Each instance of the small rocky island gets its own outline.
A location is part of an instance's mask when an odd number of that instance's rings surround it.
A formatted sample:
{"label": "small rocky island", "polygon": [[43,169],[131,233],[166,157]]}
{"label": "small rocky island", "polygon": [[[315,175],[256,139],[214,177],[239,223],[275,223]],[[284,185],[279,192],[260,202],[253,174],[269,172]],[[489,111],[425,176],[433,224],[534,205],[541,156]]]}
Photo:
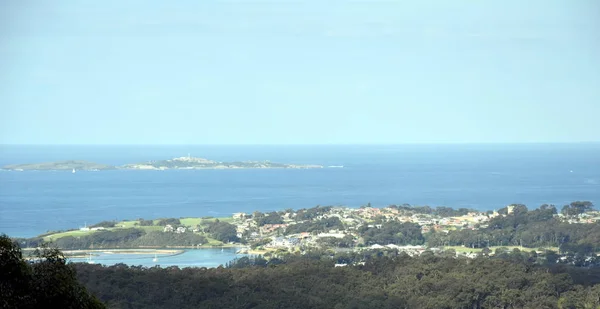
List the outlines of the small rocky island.
{"label": "small rocky island", "polygon": [[70,170],[75,171],[80,170],[89,171],[112,170],[158,170],[181,169],[253,169],[276,168],[282,169],[289,168],[296,169],[321,168],[324,166],[318,165],[304,165],[275,163],[268,161],[247,161],[223,162],[187,156],[167,160],[151,161],[143,163],[129,164],[118,166],[107,165],[84,161],[75,160],[28,164],[18,164],[5,166],[1,169],[12,171],[30,171],[34,170],[39,171],[50,170],[59,171],[63,170],[65,171]]}
{"label": "small rocky island", "polygon": [[15,171],[36,170],[42,171],[43,170],[54,170],[59,171],[63,170],[67,171],[76,170],[87,170],[91,171],[108,170],[115,169],[115,167],[110,165],[100,164],[95,163],[86,161],[78,160],[66,160],[68,161],[47,162],[43,163],[23,164],[8,165],[3,167],[2,169]]}

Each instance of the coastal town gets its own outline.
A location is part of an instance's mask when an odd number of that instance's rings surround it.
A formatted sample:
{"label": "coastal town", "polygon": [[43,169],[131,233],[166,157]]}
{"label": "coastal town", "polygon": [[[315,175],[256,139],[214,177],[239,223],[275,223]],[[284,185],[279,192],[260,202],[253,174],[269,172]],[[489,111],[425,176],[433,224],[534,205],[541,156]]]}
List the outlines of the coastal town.
{"label": "coastal town", "polygon": [[597,227],[600,222],[600,212],[593,210],[593,203],[577,201],[563,207],[559,212],[554,205],[543,205],[538,208],[529,210],[525,205],[516,204],[485,212],[464,208],[455,209],[447,207],[412,206],[407,204],[373,208],[369,203],[358,208],[335,206],[320,206],[296,210],[290,209],[269,212],[235,213],[228,217],[165,218],[149,220],[141,219],[119,221],[106,221],[72,230],[52,232],[33,238],[20,241],[27,247],[50,241],[62,249],[72,250],[109,249],[178,249],[234,247],[239,254],[259,255],[265,258],[276,258],[286,255],[301,255],[314,252],[327,255],[352,254],[363,252],[376,252],[383,254],[406,254],[410,256],[419,256],[426,252],[459,258],[472,258],[521,252],[538,256],[550,256],[558,262],[586,264],[600,262],[597,258]]}
{"label": "coastal town", "polygon": [[[424,235],[435,233],[445,235],[458,231],[475,231],[488,228],[491,220],[513,215],[518,205],[510,205],[499,211],[480,212],[467,209],[453,210],[448,208],[449,216],[438,213],[429,213],[428,208],[415,208],[408,205],[377,208],[366,205],[360,208],[332,207],[318,207],[306,210],[274,212],[268,214],[256,213],[252,214],[240,213],[233,214],[231,223],[236,225],[237,238],[247,240],[251,247],[241,252],[259,252],[269,254],[275,252],[297,252],[313,248],[344,250],[395,250],[412,256],[419,255],[427,250],[435,252],[441,252],[450,248],[457,256],[476,257],[484,250],[480,247],[452,246],[435,246],[425,243],[424,238],[416,235],[411,240],[404,237],[368,237],[380,231],[384,233],[387,226],[393,225],[419,229],[417,234]],[[590,211],[573,216],[569,216],[559,213],[553,215],[556,219],[568,224],[592,224],[600,221],[600,212]],[[540,250],[536,248],[525,248],[521,243],[514,247],[507,243],[505,248],[519,248],[523,250]],[[307,212],[315,215],[307,217]],[[316,225],[322,228],[310,228]],[[320,222],[326,223],[319,226]]]}

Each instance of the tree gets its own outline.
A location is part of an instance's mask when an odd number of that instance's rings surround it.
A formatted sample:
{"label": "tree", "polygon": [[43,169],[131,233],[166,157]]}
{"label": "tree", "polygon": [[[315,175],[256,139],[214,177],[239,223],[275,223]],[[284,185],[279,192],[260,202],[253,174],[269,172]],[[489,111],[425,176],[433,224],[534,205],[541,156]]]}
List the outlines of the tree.
{"label": "tree", "polygon": [[100,222],[89,227],[93,228],[96,227],[111,228],[115,227],[116,222],[114,221],[104,221]]}
{"label": "tree", "polygon": [[513,209],[512,214],[516,217],[522,216],[527,214],[528,212],[528,208],[525,206],[527,205],[519,204],[513,204]]}
{"label": "tree", "polygon": [[209,224],[207,228],[207,232],[211,234],[212,237],[220,241],[225,242],[232,242],[239,241],[239,238],[237,236],[236,226],[225,222],[222,222],[217,219],[213,222]]}
{"label": "tree", "polygon": [[372,206],[370,202],[369,202],[365,205],[360,206],[361,209],[368,208],[372,208]]}
{"label": "tree", "polygon": [[452,248],[450,249],[445,250],[442,252],[442,256],[449,258],[455,258],[456,256],[456,250]]}
{"label": "tree", "polygon": [[35,262],[29,264],[23,257],[20,247],[6,235],[0,235],[0,288],[0,308],[7,308],[106,308],[95,297],[89,294],[85,288],[77,282],[75,270],[70,266],[66,264],[66,260],[61,252],[57,249],[53,249],[45,246],[35,252]]}
{"label": "tree", "polygon": [[170,225],[174,226],[179,225],[181,224],[180,220],[176,218],[168,218],[164,219],[161,219],[158,221],[156,225],[159,226],[163,226]]}
{"label": "tree", "polygon": [[258,217],[257,222],[258,226],[263,226],[267,224],[280,224],[284,223],[284,222],[281,216],[276,212],[272,212],[267,215],[259,218]]}
{"label": "tree", "polygon": [[484,247],[486,248],[483,248],[481,252],[482,252],[483,255],[488,256],[492,253],[491,249],[488,247]]}
{"label": "tree", "polygon": [[142,226],[153,226],[153,220],[148,220],[140,219],[139,221],[139,225]]}
{"label": "tree", "polygon": [[573,202],[568,205],[564,205],[561,211],[562,214],[566,216],[576,216],[585,212],[592,210],[594,206],[591,202],[587,201],[576,201],[574,202]]}

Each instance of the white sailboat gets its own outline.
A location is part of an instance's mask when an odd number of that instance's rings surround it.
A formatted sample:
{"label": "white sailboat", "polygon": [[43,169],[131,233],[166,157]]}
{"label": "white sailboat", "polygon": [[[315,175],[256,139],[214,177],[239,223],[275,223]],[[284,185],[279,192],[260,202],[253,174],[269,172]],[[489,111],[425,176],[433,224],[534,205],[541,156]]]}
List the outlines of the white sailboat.
{"label": "white sailboat", "polygon": [[76,173],[76,170],[74,169],[72,169],[72,173]]}
{"label": "white sailboat", "polygon": [[155,256],[152,261],[155,262],[159,261],[158,260],[157,255],[156,253]]}
{"label": "white sailboat", "polygon": [[90,251],[89,256],[87,260],[88,265],[89,264],[93,264],[95,263],[92,259],[92,254]]}

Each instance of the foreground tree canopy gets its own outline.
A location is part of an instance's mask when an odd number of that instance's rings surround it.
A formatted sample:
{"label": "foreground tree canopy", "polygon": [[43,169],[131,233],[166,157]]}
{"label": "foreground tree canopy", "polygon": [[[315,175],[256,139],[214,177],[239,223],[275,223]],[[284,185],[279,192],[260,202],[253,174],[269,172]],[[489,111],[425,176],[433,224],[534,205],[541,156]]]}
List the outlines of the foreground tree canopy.
{"label": "foreground tree canopy", "polygon": [[459,259],[436,256],[430,252],[419,257],[410,257],[406,255],[373,257],[363,265],[334,267],[336,261],[328,256],[319,254],[278,258],[267,261],[261,258],[243,258],[225,268],[190,268],[180,269],[176,267],[160,268],[129,267],[122,264],[109,267],[85,264],[76,265],[79,280],[84,284],[111,308],[325,308],[548,308],[600,308],[600,289],[598,271],[593,269],[580,269],[564,266],[549,268],[522,261],[484,258],[468,259]]}
{"label": "foreground tree canopy", "polygon": [[25,260],[18,245],[5,235],[0,235],[0,308],[90,308],[106,308],[97,299],[89,294],[84,286],[78,283],[74,268],[66,263],[64,256],[56,249],[43,248],[35,253],[36,261],[31,263]]}

